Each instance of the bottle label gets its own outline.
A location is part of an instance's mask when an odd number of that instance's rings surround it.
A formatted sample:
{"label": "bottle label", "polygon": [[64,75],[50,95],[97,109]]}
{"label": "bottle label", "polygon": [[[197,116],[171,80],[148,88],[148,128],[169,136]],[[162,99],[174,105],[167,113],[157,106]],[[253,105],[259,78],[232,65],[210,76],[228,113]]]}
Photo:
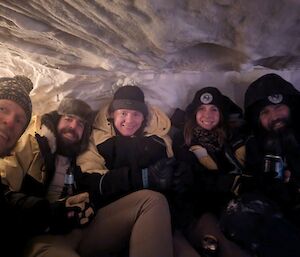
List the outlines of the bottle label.
{"label": "bottle label", "polygon": [[73,174],[65,174],[64,184],[66,184],[70,185],[74,184],[74,178]]}
{"label": "bottle label", "polygon": [[272,173],[274,174],[274,178],[283,179],[284,164],[282,159],[280,156],[274,155],[266,155],[264,159],[264,172],[268,173]]}

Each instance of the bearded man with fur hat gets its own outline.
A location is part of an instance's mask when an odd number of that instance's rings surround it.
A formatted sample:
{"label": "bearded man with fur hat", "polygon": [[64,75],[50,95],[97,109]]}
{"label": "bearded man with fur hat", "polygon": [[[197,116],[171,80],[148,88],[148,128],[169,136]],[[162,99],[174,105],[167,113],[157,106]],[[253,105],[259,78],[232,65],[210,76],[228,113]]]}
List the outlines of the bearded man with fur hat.
{"label": "bearded man with fur hat", "polygon": [[[63,195],[64,184],[68,175],[66,171],[70,171],[75,178],[75,185],[81,170],[76,164],[76,158],[78,154],[84,151],[87,147],[92,125],[93,112],[89,105],[81,100],[73,98],[64,98],[59,105],[57,110],[40,116],[35,116],[27,120],[28,127],[12,151],[12,154],[1,160],[0,164],[3,180],[9,187],[11,191],[15,191],[43,199],[41,208],[36,208],[36,212],[40,216],[34,215],[35,219],[41,222],[44,228],[35,231],[32,235],[36,235],[29,244],[26,256],[36,256],[35,254],[40,251],[40,245],[44,250],[44,243],[50,246],[53,242],[53,249],[49,246],[46,251],[49,256],[74,256],[75,250],[67,244],[68,240],[76,240],[79,236],[72,234],[73,229],[80,228],[84,225],[87,225],[93,216],[94,211],[90,205],[89,194],[79,190],[72,195]],[[55,234],[66,234],[69,239],[65,241]],[[62,241],[56,245],[57,240]],[[35,230],[30,227],[29,230]]]}

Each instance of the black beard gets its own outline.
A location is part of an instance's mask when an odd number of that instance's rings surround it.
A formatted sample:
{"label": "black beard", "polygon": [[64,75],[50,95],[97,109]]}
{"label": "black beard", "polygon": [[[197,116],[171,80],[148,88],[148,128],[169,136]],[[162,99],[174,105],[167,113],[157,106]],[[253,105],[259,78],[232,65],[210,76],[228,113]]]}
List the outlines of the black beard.
{"label": "black beard", "polygon": [[298,149],[299,144],[297,140],[296,134],[294,133],[293,129],[286,127],[273,131],[268,131],[262,139],[264,141],[264,145],[265,153],[266,153],[284,156],[289,153],[297,152],[299,148]]}
{"label": "black beard", "polygon": [[[279,118],[277,119],[272,121],[268,126],[268,130],[276,133],[281,133],[286,130],[290,127],[290,123],[288,118]],[[278,123],[282,123],[283,125],[282,127],[276,128],[276,124]]]}
{"label": "black beard", "polygon": [[[264,141],[263,139],[270,136],[272,137],[281,136],[285,134],[286,132],[291,130],[292,126],[292,125],[289,118],[285,118],[281,119],[278,119],[272,122],[268,125],[268,128],[263,127],[261,123],[262,122],[258,122],[258,126],[254,128],[254,134],[255,134]],[[282,122],[284,125],[282,127],[275,129],[274,128],[274,124],[275,126],[277,122]]]}
{"label": "black beard", "polygon": [[75,157],[80,153],[81,145],[81,141],[77,142],[78,143],[73,143],[67,142],[59,135],[58,134],[57,143],[57,153],[64,156],[71,157]]}
{"label": "black beard", "polygon": [[270,132],[269,132],[264,139],[264,150],[265,154],[282,155],[282,147],[280,137],[278,133]]}

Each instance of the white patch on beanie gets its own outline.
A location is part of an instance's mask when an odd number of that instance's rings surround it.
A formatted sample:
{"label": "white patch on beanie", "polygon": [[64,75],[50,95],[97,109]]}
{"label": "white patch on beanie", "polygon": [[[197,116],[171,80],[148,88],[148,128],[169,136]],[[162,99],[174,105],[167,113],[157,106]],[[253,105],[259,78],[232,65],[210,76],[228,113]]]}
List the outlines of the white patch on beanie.
{"label": "white patch on beanie", "polygon": [[276,94],[268,96],[268,100],[272,103],[274,104],[278,104],[282,102],[283,100],[283,95],[281,94]]}

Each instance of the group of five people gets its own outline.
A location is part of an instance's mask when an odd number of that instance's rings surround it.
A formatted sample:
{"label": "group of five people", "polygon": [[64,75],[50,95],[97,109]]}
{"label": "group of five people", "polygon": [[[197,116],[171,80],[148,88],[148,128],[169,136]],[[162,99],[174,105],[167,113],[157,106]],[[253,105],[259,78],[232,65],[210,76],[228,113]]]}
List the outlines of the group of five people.
{"label": "group of five people", "polygon": [[[231,118],[238,114],[238,119],[243,120],[241,109],[215,87],[205,87],[197,91],[193,99],[184,112],[179,132],[170,137],[171,121],[159,108],[146,104],[142,90],[136,86],[123,86],[116,91],[111,102],[96,113],[84,101],[73,98],[64,98],[55,111],[31,118],[31,102],[29,96],[32,84],[28,78],[21,76],[0,79],[0,150],[1,154],[0,169],[2,181],[1,186],[1,224],[6,232],[1,234],[12,257],[21,253],[25,256],[129,256],[135,257],[159,256],[272,256],[263,245],[248,243],[257,240],[250,229],[243,231],[233,220],[243,217],[253,228],[256,224],[251,216],[236,208],[232,211],[233,202],[237,206],[245,196],[251,199],[246,207],[257,201],[274,206],[274,217],[279,214],[287,225],[282,227],[290,239],[289,251],[285,256],[296,256],[299,252],[295,246],[300,242],[297,229],[299,222],[300,167],[297,166],[300,159],[297,117],[300,94],[292,84],[275,74],[266,74],[250,84],[245,95],[245,122],[231,123]],[[69,171],[74,177],[77,192],[70,196],[62,195],[66,176]],[[268,208],[261,208],[257,214],[262,220]],[[272,247],[276,250],[278,246],[274,241]],[[265,230],[271,231],[266,225]]]}

